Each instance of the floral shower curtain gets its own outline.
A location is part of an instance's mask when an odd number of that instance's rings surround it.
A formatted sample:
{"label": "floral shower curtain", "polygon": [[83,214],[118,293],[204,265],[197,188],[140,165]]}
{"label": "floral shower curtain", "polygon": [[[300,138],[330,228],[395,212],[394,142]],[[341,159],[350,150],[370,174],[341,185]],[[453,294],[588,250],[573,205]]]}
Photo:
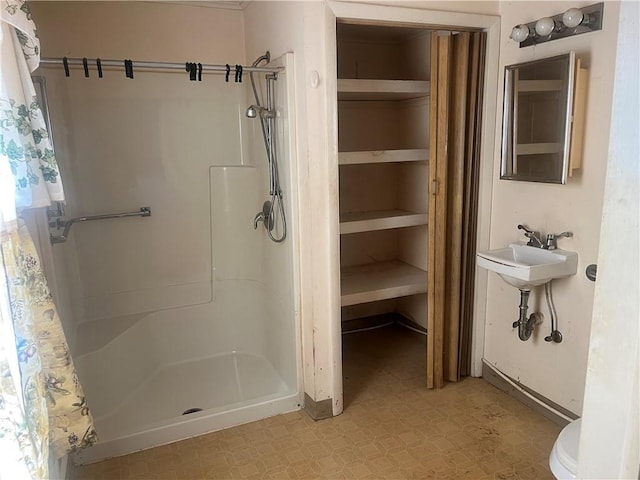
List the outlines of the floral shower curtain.
{"label": "floral shower curtain", "polygon": [[92,444],[97,440],[92,419],[79,384],[57,312],[43,274],[34,244],[19,214],[23,209],[43,207],[65,199],[58,168],[41,110],[38,106],[30,74],[39,65],[39,40],[25,0],[0,0],[0,286],[0,455],[0,478],[48,478],[48,457],[58,458],[68,453]]}

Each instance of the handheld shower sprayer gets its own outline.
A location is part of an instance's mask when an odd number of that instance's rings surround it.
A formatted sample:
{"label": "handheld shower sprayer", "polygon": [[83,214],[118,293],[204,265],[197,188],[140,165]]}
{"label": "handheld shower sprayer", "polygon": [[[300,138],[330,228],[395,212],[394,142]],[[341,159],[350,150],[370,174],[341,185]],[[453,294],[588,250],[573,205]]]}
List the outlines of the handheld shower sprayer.
{"label": "handheld shower sprayer", "polygon": [[[249,72],[255,103],[249,106],[246,111],[246,117],[251,118],[259,118],[267,156],[269,175],[269,190],[270,200],[264,202],[262,211],[258,213],[254,219],[254,229],[261,221],[270,239],[277,243],[283,242],[287,234],[286,219],[281,189],[279,183],[276,144],[275,120],[276,114],[274,103],[274,83],[277,79],[277,73],[265,75],[266,87],[266,101],[264,107],[260,101],[260,97],[254,81],[253,72]],[[270,55],[268,51],[253,62],[252,67],[256,67],[261,62],[270,62]],[[281,229],[275,229],[278,217],[281,221]],[[275,233],[274,229],[281,233]]]}

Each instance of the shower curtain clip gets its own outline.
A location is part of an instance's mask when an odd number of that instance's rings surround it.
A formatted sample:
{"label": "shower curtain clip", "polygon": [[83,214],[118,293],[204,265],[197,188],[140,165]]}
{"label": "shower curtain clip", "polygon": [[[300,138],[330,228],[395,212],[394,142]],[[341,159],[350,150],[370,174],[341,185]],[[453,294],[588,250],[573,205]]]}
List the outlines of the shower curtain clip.
{"label": "shower curtain clip", "polygon": [[235,65],[235,82],[237,83],[241,83],[242,81],[242,71],[243,69],[241,65]]}
{"label": "shower curtain clip", "polygon": [[82,61],[83,62],[84,74],[85,78],[89,78],[89,74],[88,61],[86,57],[84,57]]}
{"label": "shower curtain clip", "polygon": [[230,65],[228,64],[226,64],[225,82],[229,82],[230,69]]}
{"label": "shower curtain clip", "polygon": [[185,65],[185,69],[189,74],[189,79],[190,81],[194,81],[196,80],[197,70],[197,66],[198,64],[191,62],[186,62]]}
{"label": "shower curtain clip", "polygon": [[197,64],[198,68],[198,81],[202,81],[202,74],[203,68],[202,63],[199,63]]}
{"label": "shower curtain clip", "polygon": [[133,69],[133,64],[132,60],[126,59],[124,60],[125,74],[127,78],[129,78],[133,79],[134,78]]}
{"label": "shower curtain clip", "polygon": [[103,78],[103,74],[101,61],[100,58],[97,58],[96,60],[96,64],[99,78]]}
{"label": "shower curtain clip", "polygon": [[70,77],[70,73],[69,68],[68,59],[65,55],[65,57],[63,57],[63,65],[66,77]]}

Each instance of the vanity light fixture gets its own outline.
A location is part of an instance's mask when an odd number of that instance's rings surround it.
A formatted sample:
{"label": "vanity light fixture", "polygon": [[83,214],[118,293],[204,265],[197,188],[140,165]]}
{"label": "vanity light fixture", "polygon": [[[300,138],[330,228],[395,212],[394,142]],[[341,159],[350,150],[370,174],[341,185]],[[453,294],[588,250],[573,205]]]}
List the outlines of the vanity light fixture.
{"label": "vanity light fixture", "polygon": [[513,40],[517,42],[522,42],[526,40],[529,36],[531,32],[530,31],[527,25],[518,25],[513,28],[510,37]]}
{"label": "vanity light fixture", "polygon": [[[585,16],[581,10],[577,8],[571,8],[564,12],[562,18],[562,22],[566,27],[570,28],[574,28],[585,22]],[[588,23],[588,18],[587,16],[586,23]]]}
{"label": "vanity light fixture", "polygon": [[545,17],[538,20],[535,25],[535,32],[541,37],[546,37],[550,35],[558,29],[556,22],[551,18],[549,17]]}
{"label": "vanity light fixture", "polygon": [[544,17],[536,21],[525,24],[516,25],[512,30],[510,38],[520,44],[520,48],[561,38],[563,38],[602,29],[602,23],[604,2],[579,8],[571,8],[564,12],[550,17]]}

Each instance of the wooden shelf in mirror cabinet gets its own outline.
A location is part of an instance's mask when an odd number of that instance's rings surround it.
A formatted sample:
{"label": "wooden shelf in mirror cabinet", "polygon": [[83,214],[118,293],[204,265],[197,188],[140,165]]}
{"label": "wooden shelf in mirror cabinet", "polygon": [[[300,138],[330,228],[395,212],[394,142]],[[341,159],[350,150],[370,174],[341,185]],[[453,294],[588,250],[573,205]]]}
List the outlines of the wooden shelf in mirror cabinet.
{"label": "wooden shelf in mirror cabinet", "polygon": [[530,143],[526,144],[516,144],[516,155],[536,155],[558,153],[562,153],[563,147],[561,143]]}
{"label": "wooden shelf in mirror cabinet", "polygon": [[563,87],[564,83],[562,80],[519,80],[517,89],[519,93],[526,92],[548,92],[561,91]]}

